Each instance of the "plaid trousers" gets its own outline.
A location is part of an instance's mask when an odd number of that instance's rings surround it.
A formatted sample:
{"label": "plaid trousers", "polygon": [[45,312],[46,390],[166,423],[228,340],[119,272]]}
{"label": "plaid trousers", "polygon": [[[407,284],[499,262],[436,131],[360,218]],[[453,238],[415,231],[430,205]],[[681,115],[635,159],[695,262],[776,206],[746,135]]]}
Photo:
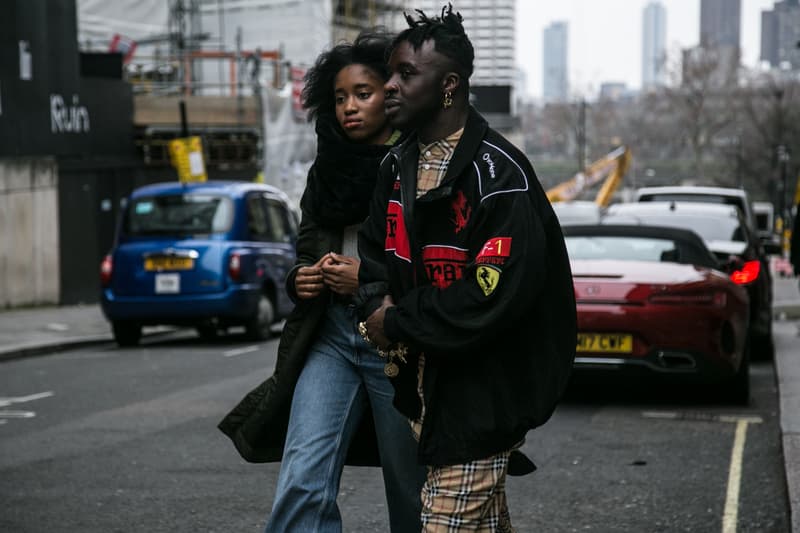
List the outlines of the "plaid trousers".
{"label": "plaid trousers", "polygon": [[509,452],[503,452],[494,456],[464,464],[439,467],[428,467],[428,475],[421,492],[422,502],[421,520],[423,533],[454,533],[465,532],[488,533],[514,533],[508,512],[505,488]]}

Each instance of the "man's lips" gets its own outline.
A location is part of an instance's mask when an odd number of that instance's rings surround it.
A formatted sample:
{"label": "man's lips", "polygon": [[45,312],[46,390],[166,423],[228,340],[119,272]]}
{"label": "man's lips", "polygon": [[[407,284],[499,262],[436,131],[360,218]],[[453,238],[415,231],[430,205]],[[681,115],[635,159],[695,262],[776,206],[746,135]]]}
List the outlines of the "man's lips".
{"label": "man's lips", "polygon": [[362,121],[353,119],[354,120],[346,120],[343,125],[344,128],[349,129],[353,129],[358,127],[361,125]]}
{"label": "man's lips", "polygon": [[394,99],[386,99],[384,102],[384,107],[386,111],[396,108],[400,106],[400,102],[398,100]]}

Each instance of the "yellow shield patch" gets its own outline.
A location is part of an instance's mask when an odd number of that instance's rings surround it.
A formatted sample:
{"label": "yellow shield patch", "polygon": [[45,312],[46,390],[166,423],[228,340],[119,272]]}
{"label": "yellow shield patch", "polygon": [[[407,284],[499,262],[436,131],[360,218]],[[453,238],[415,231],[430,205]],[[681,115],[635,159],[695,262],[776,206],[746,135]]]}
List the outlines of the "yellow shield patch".
{"label": "yellow shield patch", "polygon": [[476,278],[479,285],[484,292],[485,296],[489,296],[495,289],[499,281],[500,275],[500,271],[494,268],[487,266],[478,266],[476,273]]}

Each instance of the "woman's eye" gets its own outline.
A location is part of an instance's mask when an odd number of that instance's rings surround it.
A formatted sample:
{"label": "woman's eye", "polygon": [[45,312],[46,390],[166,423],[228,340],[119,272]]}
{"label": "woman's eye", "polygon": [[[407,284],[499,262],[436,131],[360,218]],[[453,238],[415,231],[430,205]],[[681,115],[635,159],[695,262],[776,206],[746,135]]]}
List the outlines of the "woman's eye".
{"label": "woman's eye", "polygon": [[366,92],[362,92],[360,93],[359,94],[359,98],[364,100],[369,99],[372,93]]}
{"label": "woman's eye", "polygon": [[335,103],[338,105],[342,104],[344,102],[344,98],[339,96],[338,95],[335,99]]}

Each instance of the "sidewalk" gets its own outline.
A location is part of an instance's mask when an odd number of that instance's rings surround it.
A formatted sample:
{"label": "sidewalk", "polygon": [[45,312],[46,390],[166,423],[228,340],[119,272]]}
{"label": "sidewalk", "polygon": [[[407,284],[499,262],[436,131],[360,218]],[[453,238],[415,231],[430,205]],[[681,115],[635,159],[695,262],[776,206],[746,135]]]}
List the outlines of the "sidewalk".
{"label": "sidewalk", "polygon": [[[88,305],[37,307],[15,310],[0,310],[0,361],[26,356],[61,351],[65,349],[88,345],[114,342],[110,324],[103,315],[98,303]],[[143,335],[157,334],[172,330],[171,327],[144,328]]]}
{"label": "sidewalk", "polygon": [[[0,365],[4,360],[64,350],[78,346],[113,342],[111,329],[97,304],[76,306],[46,307],[0,311]],[[799,350],[793,346],[776,346],[775,368],[777,376],[784,461],[791,515],[792,533],[800,533],[800,363]],[[800,320],[800,295],[797,279],[776,277],[774,281],[774,313],[776,328],[795,327],[785,321]],[[144,335],[162,333],[165,328],[146,328]]]}

